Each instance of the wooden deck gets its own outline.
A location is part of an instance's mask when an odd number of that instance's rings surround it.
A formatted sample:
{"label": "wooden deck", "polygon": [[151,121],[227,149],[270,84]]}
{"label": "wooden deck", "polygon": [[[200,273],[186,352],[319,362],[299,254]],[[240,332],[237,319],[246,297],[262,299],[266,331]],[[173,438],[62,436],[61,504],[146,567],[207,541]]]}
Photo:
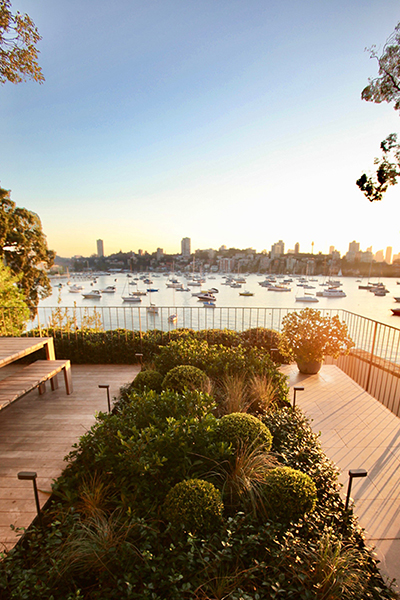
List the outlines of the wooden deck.
{"label": "wooden deck", "polygon": [[354,480],[351,495],[354,500],[353,510],[366,534],[367,542],[374,548],[380,563],[381,572],[391,578],[396,578],[399,592],[400,572],[400,419],[378,401],[366,392],[355,382],[335,365],[324,365],[318,375],[301,375],[295,365],[285,365],[280,368],[288,377],[290,386],[304,386],[304,391],[297,392],[296,403],[312,421],[311,425],[316,433],[321,433],[320,441],[325,454],[336,464],[340,471],[339,481],[343,484],[342,493],[344,499],[347,491],[349,469],[365,469],[369,473],[365,479]]}
{"label": "wooden deck", "polygon": [[[52,481],[59,476],[65,465],[63,459],[71,449],[73,444],[91,427],[95,420],[95,413],[99,411],[107,411],[107,394],[105,389],[99,389],[98,384],[110,384],[110,397],[117,396],[120,386],[133,380],[141,367],[129,365],[72,365],[74,388],[73,394],[67,395],[63,386],[53,392],[49,389],[41,396],[36,389],[0,411],[0,548],[11,548],[16,542],[18,538],[10,528],[10,524],[20,527],[28,527],[36,515],[32,481],[19,481],[16,474],[21,471],[36,471],[41,506],[50,496]],[[0,380],[16,371],[20,366],[13,364],[0,369]]]}

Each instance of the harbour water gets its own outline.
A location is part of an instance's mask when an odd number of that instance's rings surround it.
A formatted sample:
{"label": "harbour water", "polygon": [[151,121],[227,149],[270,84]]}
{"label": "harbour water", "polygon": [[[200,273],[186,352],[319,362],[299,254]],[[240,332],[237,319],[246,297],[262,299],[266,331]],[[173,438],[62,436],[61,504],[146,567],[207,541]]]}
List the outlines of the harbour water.
{"label": "harbour water", "polygon": [[[221,274],[207,276],[201,287],[187,286],[188,280],[181,276],[176,277],[188,291],[180,291],[166,286],[169,278],[161,274],[150,276],[153,283],[147,284],[139,278],[144,274],[132,274],[131,278],[125,274],[99,275],[95,281],[81,277],[70,277],[68,281],[84,287],[80,293],[70,293],[66,278],[53,279],[53,294],[40,302],[40,310],[44,309],[46,314],[50,314],[52,308],[61,307],[97,308],[128,307],[133,305],[122,300],[122,296],[137,290],[144,291],[149,288],[158,290],[141,297],[142,301],[136,306],[147,307],[151,303],[159,307],[168,307],[172,310],[182,307],[202,307],[202,303],[192,294],[201,290],[206,290],[213,287],[218,289],[215,303],[217,307],[239,307],[296,309],[300,310],[306,306],[323,310],[328,309],[342,309],[400,329],[400,317],[392,315],[391,308],[400,308],[400,303],[395,301],[394,297],[400,297],[400,281],[393,278],[383,278],[379,281],[390,291],[385,296],[377,296],[367,290],[358,287],[369,283],[352,277],[340,277],[341,288],[347,297],[336,298],[318,297],[318,302],[312,303],[299,302],[295,298],[309,294],[313,295],[326,289],[326,279],[321,276],[307,282],[311,288],[304,289],[296,277],[288,285],[290,292],[270,291],[258,284],[266,277],[254,274],[246,275],[241,288],[233,288],[225,284],[226,278]],[[101,290],[110,285],[116,285],[116,293],[103,293],[100,299],[85,299],[81,293],[96,289]],[[255,294],[251,296],[239,295],[243,290]],[[282,284],[282,279],[277,278],[277,284]]]}

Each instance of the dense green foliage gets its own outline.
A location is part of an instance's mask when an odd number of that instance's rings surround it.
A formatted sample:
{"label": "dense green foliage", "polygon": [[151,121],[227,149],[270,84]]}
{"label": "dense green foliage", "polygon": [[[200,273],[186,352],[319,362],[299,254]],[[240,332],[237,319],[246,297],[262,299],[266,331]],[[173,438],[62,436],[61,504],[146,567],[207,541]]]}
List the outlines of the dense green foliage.
{"label": "dense green foliage", "polygon": [[33,312],[38,305],[39,300],[45,298],[51,294],[51,286],[45,268],[49,268],[54,262],[55,253],[48,249],[46,237],[43,232],[39,215],[24,208],[16,207],[15,203],[10,199],[10,193],[0,187],[0,259],[5,260],[8,267],[13,275],[18,277],[18,287],[24,294],[26,303]]}
{"label": "dense green foliage", "polygon": [[157,392],[161,392],[162,388],[163,378],[161,374],[153,369],[146,370],[142,370],[137,374],[130,387],[130,389],[140,391],[149,390],[153,390]]}
{"label": "dense green foliage", "polygon": [[202,390],[207,386],[208,378],[206,374],[200,369],[191,365],[180,365],[173,368],[168,372],[163,380],[162,385],[163,389],[170,389],[178,392],[182,392],[186,389],[193,390],[198,389]]}
{"label": "dense green foliage", "polygon": [[296,521],[315,508],[316,500],[316,487],[312,479],[306,474],[287,466],[281,466],[271,470],[267,473],[263,494],[267,510],[270,515],[282,521],[289,520]]}
{"label": "dense green foliage", "polygon": [[169,491],[166,497],[164,505],[164,514],[176,530],[182,530],[194,533],[207,534],[216,530],[221,527],[222,523],[223,505],[221,494],[217,488],[211,483],[200,479],[190,479],[178,483]]}
{"label": "dense green foliage", "polygon": [[29,318],[29,311],[23,293],[17,288],[18,278],[13,276],[8,268],[7,268],[0,259],[0,335],[5,336],[17,336],[22,334],[25,328],[26,323]]}
{"label": "dense green foliage", "polygon": [[[167,332],[152,330],[142,333],[121,329],[109,331],[104,331],[99,328],[88,327],[78,328],[62,316],[59,320],[55,319],[55,324],[53,328],[42,329],[43,334],[54,336],[58,356],[69,358],[74,363],[94,362],[128,364],[137,362],[136,353],[141,353],[145,362],[152,360],[172,341],[204,341],[209,347],[220,346],[227,348],[242,346],[247,349],[258,348],[269,354],[272,348],[278,348],[279,334],[271,330],[260,328],[252,329],[242,332],[236,332],[229,330],[203,330],[197,331],[181,328]],[[165,373],[176,364],[172,364],[164,373]]]}
{"label": "dense green foliage", "polygon": [[[186,389],[182,392],[132,389],[129,385],[111,414],[99,414],[96,423],[69,455],[66,469],[54,485],[53,502],[44,514],[45,532],[32,527],[19,546],[4,556],[0,564],[0,600],[43,600],[166,600],[226,598],[234,600],[306,600],[317,599],[376,600],[395,598],[385,585],[350,511],[345,511],[339,492],[336,471],[324,454],[302,413],[273,404],[258,415],[242,413],[220,416],[218,400],[202,391]],[[210,343],[206,338],[194,341],[190,332],[183,332],[148,356],[149,363],[165,366],[174,362],[171,347],[192,361],[196,360],[195,346],[211,359],[211,366],[205,365],[216,380],[226,374],[224,358],[228,355],[231,365],[238,365],[248,379],[260,370],[273,376],[275,368],[264,350]],[[288,508],[283,516],[278,509],[277,493]],[[281,483],[273,473],[291,473]],[[282,385],[281,394],[288,390]]]}
{"label": "dense green foliage", "polygon": [[218,432],[218,436],[220,440],[232,445],[236,448],[243,446],[252,446],[263,445],[266,451],[270,450],[272,443],[272,437],[268,428],[263,424],[261,420],[251,414],[243,413],[233,413],[222,416],[219,421]]}

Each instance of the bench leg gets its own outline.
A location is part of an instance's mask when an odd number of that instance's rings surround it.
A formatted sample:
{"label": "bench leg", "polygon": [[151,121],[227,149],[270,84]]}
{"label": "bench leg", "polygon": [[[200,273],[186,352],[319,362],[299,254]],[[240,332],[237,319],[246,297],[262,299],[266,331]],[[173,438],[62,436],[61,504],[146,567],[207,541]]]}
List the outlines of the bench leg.
{"label": "bench leg", "polygon": [[54,343],[53,338],[50,338],[47,343],[46,346],[46,356],[47,360],[55,360],[55,354]]}
{"label": "bench leg", "polygon": [[39,395],[43,395],[45,393],[46,389],[45,382],[44,382],[38,386],[38,389]]}
{"label": "bench leg", "polygon": [[58,376],[56,375],[50,379],[51,387],[52,391],[53,391],[59,388],[59,385]]}
{"label": "bench leg", "polygon": [[63,370],[64,372],[64,376],[66,391],[68,395],[72,394],[73,390],[72,379],[70,363],[67,363],[69,364],[65,366]]}

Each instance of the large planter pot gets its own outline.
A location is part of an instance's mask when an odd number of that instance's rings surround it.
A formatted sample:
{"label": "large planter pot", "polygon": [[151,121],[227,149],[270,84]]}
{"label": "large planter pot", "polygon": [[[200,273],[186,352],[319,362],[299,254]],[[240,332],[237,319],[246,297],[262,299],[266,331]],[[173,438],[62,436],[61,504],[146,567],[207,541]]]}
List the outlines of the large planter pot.
{"label": "large planter pot", "polygon": [[304,374],[314,374],[318,373],[322,365],[322,361],[316,361],[318,360],[311,361],[307,361],[300,359],[296,359],[296,362],[300,372]]}

